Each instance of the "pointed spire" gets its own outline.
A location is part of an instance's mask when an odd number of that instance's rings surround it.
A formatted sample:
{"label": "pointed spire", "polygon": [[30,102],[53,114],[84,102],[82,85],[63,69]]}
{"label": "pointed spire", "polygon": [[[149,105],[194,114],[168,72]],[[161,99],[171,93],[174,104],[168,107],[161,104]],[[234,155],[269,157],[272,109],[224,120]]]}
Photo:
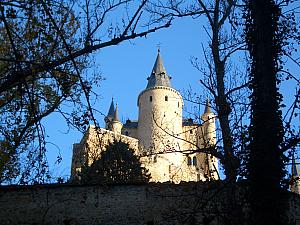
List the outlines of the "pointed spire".
{"label": "pointed spire", "polygon": [[204,113],[212,113],[211,105],[210,104],[210,100],[208,99],[207,98],[206,103]]}
{"label": "pointed spire", "polygon": [[117,121],[120,122],[118,110],[118,106],[116,103],[115,113],[114,111],[113,121]]}
{"label": "pointed spire", "polygon": [[112,98],[111,104],[108,112],[107,117],[113,118],[115,112],[114,103],[114,99]]}
{"label": "pointed spire", "polygon": [[292,169],[291,174],[292,172],[292,177],[296,177],[300,176],[300,175],[297,164],[296,163],[294,156],[293,155],[292,162]]}
{"label": "pointed spire", "polygon": [[166,74],[166,69],[164,68],[163,61],[160,54],[160,49],[158,49],[158,52],[156,60],[152,70],[152,75],[153,73],[157,74],[164,73]]}
{"label": "pointed spire", "polygon": [[158,52],[156,60],[153,68],[150,77],[146,78],[148,79],[148,83],[146,88],[149,88],[157,86],[162,86],[171,87],[170,79],[171,79],[167,74],[165,67],[164,68],[162,57],[161,59],[160,49],[158,49]]}

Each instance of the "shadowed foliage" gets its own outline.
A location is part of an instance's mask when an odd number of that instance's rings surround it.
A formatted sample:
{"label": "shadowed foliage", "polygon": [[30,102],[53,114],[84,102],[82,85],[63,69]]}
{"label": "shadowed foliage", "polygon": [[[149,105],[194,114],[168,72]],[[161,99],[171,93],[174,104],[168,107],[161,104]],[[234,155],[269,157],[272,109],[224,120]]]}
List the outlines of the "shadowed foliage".
{"label": "shadowed foliage", "polygon": [[130,148],[128,144],[120,141],[115,141],[108,145],[106,150],[100,155],[100,159],[96,160],[90,167],[83,169],[82,182],[87,184],[120,183],[147,183],[151,177],[147,170],[141,164],[138,157],[134,154],[134,150]]}
{"label": "shadowed foliage", "polygon": [[267,0],[262,1],[247,1],[248,15],[246,23],[247,41],[251,59],[251,70],[250,74],[252,94],[251,97],[251,116],[250,139],[248,165],[247,165],[250,188],[251,221],[250,224],[286,224],[286,220],[283,215],[286,210],[286,204],[282,195],[282,182],[285,175],[284,164],[284,154],[280,147],[283,141],[283,127],[280,106],[282,100],[282,96],[279,92],[277,84],[279,83],[278,74],[280,67],[280,59],[282,52],[282,42],[279,30],[279,20],[281,13],[281,8],[275,1]]}

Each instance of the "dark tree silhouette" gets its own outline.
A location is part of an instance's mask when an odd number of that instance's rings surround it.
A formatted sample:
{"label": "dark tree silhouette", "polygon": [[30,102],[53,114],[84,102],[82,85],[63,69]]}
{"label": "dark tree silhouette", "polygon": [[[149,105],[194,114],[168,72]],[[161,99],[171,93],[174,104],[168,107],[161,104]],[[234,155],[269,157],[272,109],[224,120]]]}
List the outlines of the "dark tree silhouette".
{"label": "dark tree silhouette", "polygon": [[82,178],[82,182],[87,184],[120,183],[148,183],[151,177],[147,170],[141,164],[138,157],[134,154],[134,150],[130,148],[128,144],[120,141],[115,141],[108,145],[106,150],[101,154],[99,159],[94,162],[91,166],[83,170]]}
{"label": "dark tree silhouette", "polygon": [[250,86],[252,90],[251,101],[251,116],[250,139],[248,164],[247,164],[249,184],[251,212],[250,224],[260,225],[264,224],[287,224],[283,217],[284,212],[286,209],[282,196],[282,181],[285,175],[284,164],[284,155],[280,148],[283,138],[283,128],[281,115],[280,104],[282,97],[279,92],[277,87],[280,55],[282,52],[282,40],[279,34],[279,18],[281,14],[280,8],[275,1],[269,0],[250,0],[245,2],[247,3],[247,18],[246,23],[247,43],[251,59]]}

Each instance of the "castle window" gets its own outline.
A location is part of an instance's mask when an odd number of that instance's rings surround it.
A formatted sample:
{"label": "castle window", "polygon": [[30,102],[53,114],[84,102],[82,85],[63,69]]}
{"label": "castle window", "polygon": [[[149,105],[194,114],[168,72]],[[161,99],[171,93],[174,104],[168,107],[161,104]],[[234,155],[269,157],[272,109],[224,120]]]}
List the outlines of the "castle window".
{"label": "castle window", "polygon": [[190,134],[193,134],[193,130],[190,130]]}
{"label": "castle window", "polygon": [[152,96],[150,96],[150,102],[152,102]]}
{"label": "castle window", "polygon": [[179,101],[178,103],[178,109],[180,106]]}
{"label": "castle window", "polygon": [[192,161],[191,157],[188,157],[187,160],[187,165],[192,165]]}
{"label": "castle window", "polygon": [[197,159],[195,155],[193,158],[193,165],[196,166],[197,164]]}
{"label": "castle window", "polygon": [[165,96],[165,101],[168,101],[168,96]]}

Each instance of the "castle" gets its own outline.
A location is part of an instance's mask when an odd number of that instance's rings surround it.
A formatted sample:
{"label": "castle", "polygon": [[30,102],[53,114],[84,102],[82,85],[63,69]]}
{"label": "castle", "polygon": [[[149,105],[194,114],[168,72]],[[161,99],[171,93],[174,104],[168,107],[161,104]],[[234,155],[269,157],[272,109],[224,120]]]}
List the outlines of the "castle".
{"label": "castle", "polygon": [[297,164],[295,160],[294,154],[292,158],[291,172],[290,189],[290,191],[295,193],[300,194],[300,175]]}
{"label": "castle", "polygon": [[151,181],[156,182],[166,182],[168,181],[178,183],[182,181],[202,181],[214,179],[219,179],[218,170],[218,160],[210,154],[210,150],[216,143],[216,135],[215,116],[210,107],[209,101],[207,101],[203,115],[201,117],[202,123],[199,124],[191,119],[182,119],[183,100],[181,94],[171,86],[171,78],[167,73],[162,60],[160,51],[158,50],[157,57],[146,87],[138,96],[137,103],[139,109],[138,120],[127,120],[125,124],[120,121],[118,113],[118,106],[112,101],[107,115],[105,118],[105,128],[97,128],[91,125],[80,142],[73,145],[73,154],[71,170],[71,179],[80,178],[80,172],[83,165],[91,165],[105,149],[108,143],[114,140],[120,140],[129,144],[130,146],[140,158],[142,165],[148,169],[151,174]]}

